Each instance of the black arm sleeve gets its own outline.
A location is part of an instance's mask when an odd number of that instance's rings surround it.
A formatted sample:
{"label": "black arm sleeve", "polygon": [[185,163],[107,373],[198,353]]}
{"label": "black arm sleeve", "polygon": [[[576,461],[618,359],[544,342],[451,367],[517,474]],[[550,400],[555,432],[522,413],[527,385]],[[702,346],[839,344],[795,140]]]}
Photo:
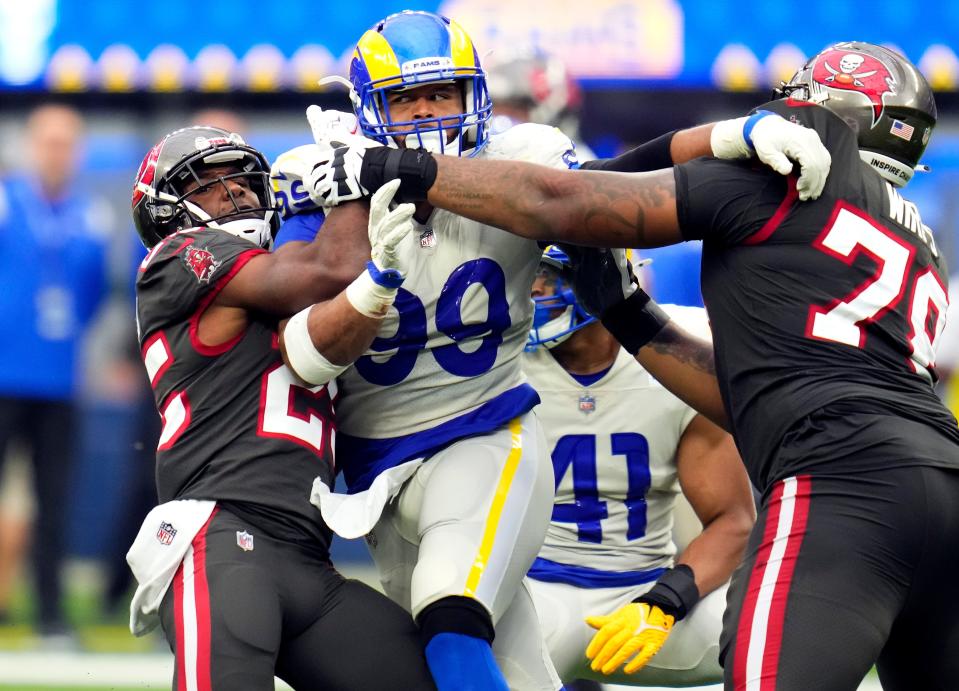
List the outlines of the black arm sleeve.
{"label": "black arm sleeve", "polygon": [[647,172],[672,167],[673,163],[670,152],[671,141],[676,131],[671,131],[611,159],[600,159],[583,163],[580,168],[588,170],[599,170],[617,172]]}

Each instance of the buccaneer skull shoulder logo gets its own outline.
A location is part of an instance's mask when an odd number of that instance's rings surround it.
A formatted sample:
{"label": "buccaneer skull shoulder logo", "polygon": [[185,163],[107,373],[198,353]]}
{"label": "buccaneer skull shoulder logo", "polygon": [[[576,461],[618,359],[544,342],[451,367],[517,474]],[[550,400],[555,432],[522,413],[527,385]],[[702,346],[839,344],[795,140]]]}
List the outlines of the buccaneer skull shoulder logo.
{"label": "buccaneer skull shoulder logo", "polygon": [[819,55],[813,68],[813,80],[824,87],[861,93],[871,103],[873,110],[872,127],[876,124],[882,115],[884,107],[884,98],[886,94],[895,95],[897,86],[894,78],[885,64],[875,57],[847,48],[840,44],[829,49]]}
{"label": "buccaneer skull shoulder logo", "polygon": [[209,250],[190,246],[187,248],[183,256],[184,261],[186,265],[193,273],[200,283],[209,283],[215,271],[223,263],[215,259],[213,254]]}

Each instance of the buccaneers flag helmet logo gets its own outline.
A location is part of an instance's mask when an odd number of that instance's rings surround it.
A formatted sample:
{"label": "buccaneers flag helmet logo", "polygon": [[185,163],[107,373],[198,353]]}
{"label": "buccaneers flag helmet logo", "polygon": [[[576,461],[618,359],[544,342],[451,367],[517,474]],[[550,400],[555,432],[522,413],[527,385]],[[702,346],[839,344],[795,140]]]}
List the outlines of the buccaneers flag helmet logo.
{"label": "buccaneers flag helmet logo", "polygon": [[162,142],[153,147],[141,163],[136,175],[132,198],[132,206],[135,207],[151,187],[153,185]]}
{"label": "buccaneers flag helmet logo", "polygon": [[815,82],[825,87],[859,92],[872,103],[873,111],[872,127],[876,124],[881,117],[884,107],[883,95],[887,94],[894,95],[896,91],[896,83],[888,68],[878,59],[870,55],[836,46],[820,54],[814,66],[812,77]]}
{"label": "buccaneers flag helmet logo", "polygon": [[207,250],[193,247],[188,247],[184,254],[184,261],[187,266],[196,276],[200,283],[208,283],[216,269],[220,266],[221,262],[216,260],[211,252]]}

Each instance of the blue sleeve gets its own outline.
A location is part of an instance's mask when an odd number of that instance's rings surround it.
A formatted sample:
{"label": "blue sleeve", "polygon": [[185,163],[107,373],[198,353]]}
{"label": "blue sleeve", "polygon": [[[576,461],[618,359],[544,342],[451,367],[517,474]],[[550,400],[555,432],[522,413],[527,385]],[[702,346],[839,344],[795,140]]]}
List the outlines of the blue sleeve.
{"label": "blue sleeve", "polygon": [[288,218],[283,222],[275,239],[273,249],[277,249],[286,243],[294,241],[304,241],[309,242],[313,241],[320,229],[325,219],[325,214],[319,210],[315,210],[294,215]]}

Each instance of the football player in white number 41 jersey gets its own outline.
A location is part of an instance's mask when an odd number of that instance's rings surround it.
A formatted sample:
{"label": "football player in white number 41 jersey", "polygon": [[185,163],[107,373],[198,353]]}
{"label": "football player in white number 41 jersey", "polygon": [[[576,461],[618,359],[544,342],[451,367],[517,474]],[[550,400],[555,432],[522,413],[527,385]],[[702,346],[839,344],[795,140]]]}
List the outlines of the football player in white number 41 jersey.
{"label": "football player in white number 41 jersey", "polygon": [[[539,398],[522,373],[521,358],[534,310],[528,295],[542,255],[537,243],[422,204],[414,217],[419,227],[397,249],[409,263],[409,275],[370,350],[338,378],[336,463],[343,472],[350,494],[334,494],[318,482],[313,499],[331,528],[344,537],[366,536],[386,593],[410,610],[422,630],[426,658],[439,689],[556,689],[561,685],[537,634],[537,616],[523,579],[543,542],[552,509],[553,474],[540,425],[532,411]],[[423,147],[435,153],[528,161],[564,168],[577,166],[573,143],[556,128],[527,123],[491,137],[488,129],[492,109],[484,74],[472,41],[456,23],[432,13],[406,11],[385,18],[362,36],[353,55],[348,85],[362,137],[348,131],[343,113],[311,111],[315,143],[280,156],[273,167],[273,183],[304,203],[301,182],[316,204],[333,205],[364,193],[348,179],[332,180],[337,193],[314,195],[323,183],[315,178],[343,142],[359,146],[389,144],[385,151],[401,156],[386,163],[386,171],[403,174]],[[740,122],[726,128],[739,145],[722,149],[728,157],[746,157],[756,152],[799,150],[798,160],[811,161],[808,132],[779,119],[778,126],[753,129],[754,151]],[[710,125],[679,133],[657,151],[669,158],[685,140],[693,143],[689,156],[711,153]],[[526,656],[514,642],[521,637],[538,646]],[[829,156],[823,166],[802,166],[824,179]]]}
{"label": "football player in white number 41 jersey", "polygon": [[[552,659],[562,680],[591,679],[640,686],[685,686],[723,681],[718,655],[727,581],[742,555],[755,514],[749,482],[731,437],[668,392],[639,365],[600,324],[581,309],[564,274],[570,263],[564,252],[553,246],[545,253],[532,292],[537,309],[523,368],[544,402],[536,410],[545,431],[555,473],[556,497],[547,538],[529,574],[531,590]],[[673,506],[681,490],[705,527],[677,558],[672,538]],[[690,332],[709,338],[704,309],[666,305],[666,310]],[[635,636],[628,657],[603,650],[606,639],[626,635]]]}

